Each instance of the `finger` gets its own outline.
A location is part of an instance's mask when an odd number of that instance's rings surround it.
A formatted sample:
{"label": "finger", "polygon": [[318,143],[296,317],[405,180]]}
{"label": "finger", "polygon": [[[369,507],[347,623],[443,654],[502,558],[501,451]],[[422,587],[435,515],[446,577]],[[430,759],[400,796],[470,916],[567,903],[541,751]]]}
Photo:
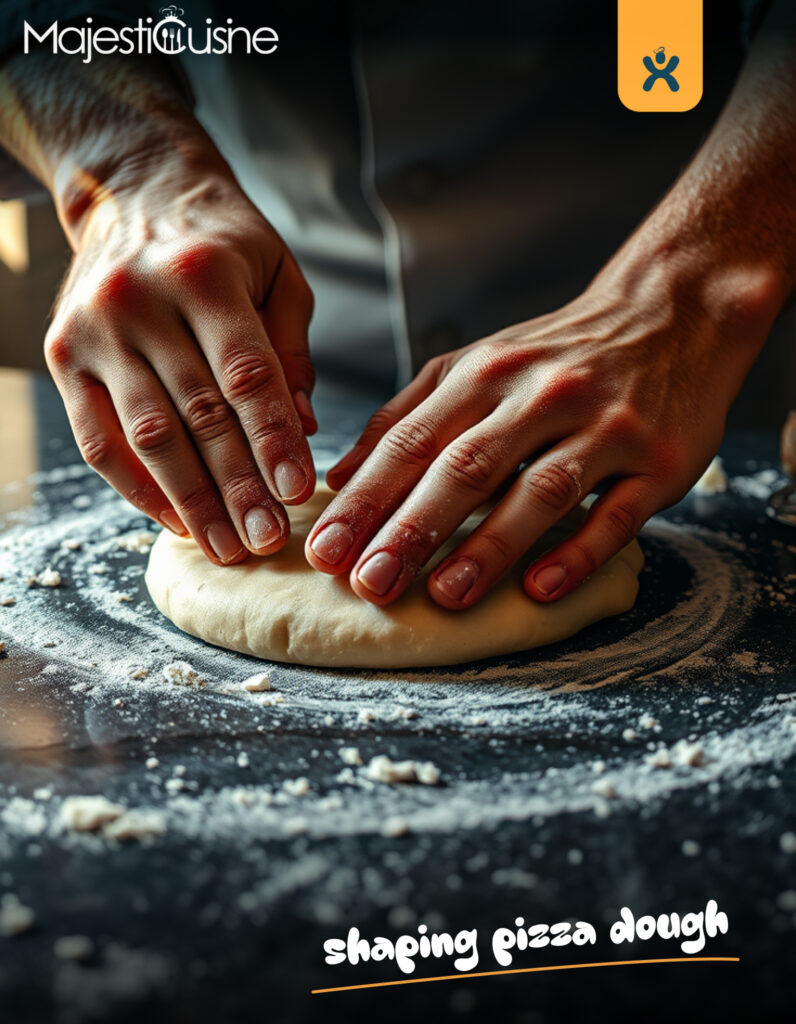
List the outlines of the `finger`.
{"label": "finger", "polygon": [[117,363],[114,371],[104,379],[129,445],[163,490],[182,521],[208,558],[217,564],[230,564],[243,560],[246,550],[234,528],[216,487],[189,438],[168,395],[148,364],[135,356]]}
{"label": "finger", "polygon": [[312,292],[293,258],[286,250],[265,303],[259,313],[261,320],[281,363],[289,391],[305,434],[311,435],[317,431],[317,421],[310,401],[316,378],[309,348],[308,331],[314,304]]}
{"label": "finger", "polygon": [[350,583],[355,593],[372,603],[383,605],[394,601],[412,582],[421,568],[464,520],[488,499],[513,472],[527,453],[527,445],[538,443],[523,431],[507,436],[503,414],[495,413],[450,443],[434,462],[397,511],[368,544],[351,572]]}
{"label": "finger", "polygon": [[327,472],[326,481],[333,490],[340,490],[350,479],[354,473],[370,454],[387,431],[409,414],[434,391],[439,382],[439,366],[432,361],[426,364],[417,376],[398,394],[371,416],[364,430],[351,450]]}
{"label": "finger", "polygon": [[86,374],[76,374],[68,379],[62,377],[56,380],[63,396],[68,417],[78,446],[85,461],[131,504],[178,535],[187,536],[188,532],[166,495],[146,468],[130,448],[107,390],[101,382]]}
{"label": "finger", "polygon": [[184,333],[172,338],[166,359],[157,347],[149,354],[153,368],[172,400],[179,415],[220,493],[236,531],[251,550],[259,554],[271,554],[283,547],[289,536],[289,524],[283,508],[270,494],[235,413],[223,397],[202,354],[191,337]]}
{"label": "finger", "polygon": [[273,495],[284,503],[297,504],[308,499],[314,490],[315,476],[311,454],[279,359],[245,290],[237,281],[225,291],[223,305],[184,304],[183,312],[206,357],[223,396],[236,412],[258,465]]}
{"label": "finger", "polygon": [[650,516],[664,503],[657,500],[654,483],[651,477],[636,476],[619,481],[593,505],[583,525],[569,538],[544,555],[527,569],[523,581],[524,588],[530,597],[539,602],[555,601],[565,596],[630,543]]}
{"label": "finger", "polygon": [[305,551],[310,564],[321,571],[333,574],[348,572],[369,540],[400,505],[442,450],[452,441],[479,421],[490,409],[482,410],[476,401],[454,404],[440,390],[385,434],[357,474],[325,510],[308,535]]}
{"label": "finger", "polygon": [[575,507],[607,472],[607,456],[600,451],[589,451],[586,438],[572,437],[551,449],[520,472],[507,493],[470,535],[430,573],[427,585],[428,593],[439,605],[454,610],[464,609],[477,603],[550,527]]}

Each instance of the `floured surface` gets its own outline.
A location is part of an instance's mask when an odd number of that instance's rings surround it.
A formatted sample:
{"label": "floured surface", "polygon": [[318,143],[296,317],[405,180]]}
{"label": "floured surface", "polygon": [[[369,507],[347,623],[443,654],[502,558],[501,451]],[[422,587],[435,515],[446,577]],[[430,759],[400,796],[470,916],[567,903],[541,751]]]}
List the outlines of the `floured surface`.
{"label": "floured surface", "polygon": [[[573,593],[547,606],[529,600],[520,583],[526,560],[522,560],[477,607],[460,614],[442,609],[428,597],[424,584],[429,571],[472,531],[480,517],[470,517],[426,568],[417,582],[395,604],[381,609],[360,599],[351,591],[346,578],[331,577],[311,569],[303,554],[307,534],[333,495],[323,486],[306,505],[289,509],[292,533],[286,548],[270,558],[251,557],[242,565],[219,568],[208,561],[194,543],[163,531],[153,548],[145,580],[156,606],[182,630],[222,647],[271,660],[317,666],[378,668],[451,665],[543,646],[564,639],[597,620],[629,610],[635,600],[643,557],[637,542],[632,542]],[[548,549],[576,527],[582,516],[577,514],[563,526],[549,532],[531,552],[531,558]]]}

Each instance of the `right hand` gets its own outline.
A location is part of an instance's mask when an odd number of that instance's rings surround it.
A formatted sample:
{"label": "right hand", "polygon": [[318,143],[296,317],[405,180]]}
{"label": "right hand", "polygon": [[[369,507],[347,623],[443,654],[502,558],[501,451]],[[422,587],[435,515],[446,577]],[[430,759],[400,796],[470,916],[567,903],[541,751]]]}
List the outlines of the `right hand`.
{"label": "right hand", "polygon": [[222,566],[243,560],[248,551],[270,555],[286,543],[290,526],[282,503],[300,504],[312,495],[316,478],[306,436],[317,429],[310,401],[314,378],[307,337],[313,302],[310,288],[282,239],[245,196],[227,167],[218,159],[188,161],[171,152],[139,173],[82,193],[79,234],[74,235],[75,257],[59,298],[45,344],[46,357],[84,459],[133,505],[181,536],[190,533],[210,560]]}

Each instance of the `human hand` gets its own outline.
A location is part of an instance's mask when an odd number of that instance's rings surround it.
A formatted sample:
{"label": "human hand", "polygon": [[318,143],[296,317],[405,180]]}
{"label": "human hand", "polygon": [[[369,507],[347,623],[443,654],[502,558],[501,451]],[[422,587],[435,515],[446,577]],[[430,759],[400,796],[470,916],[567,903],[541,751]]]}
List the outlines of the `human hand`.
{"label": "human hand", "polygon": [[283,241],[245,196],[219,154],[208,149],[185,156],[172,144],[139,162],[115,163],[111,179],[84,187],[73,167],[60,204],[64,223],[74,225],[75,258],[58,301],[45,344],[46,359],[62,398],[84,459],[131,503],[178,534],[190,534],[215,564],[237,563],[250,551],[269,555],[284,546],[290,530],[283,505],[304,502],[314,490],[314,468],[305,435],[317,429],[310,401],[314,375],[306,338],[313,304],[311,291]]}
{"label": "human hand", "polygon": [[428,592],[435,602],[454,611],[475,605],[547,530],[600,484],[606,488],[574,535],[538,559],[523,575],[528,596],[544,603],[562,598],[630,541],[651,515],[682,497],[704,469],[720,443],[726,413],[773,320],[774,290],[764,273],[729,273],[708,282],[679,267],[653,269],[641,279],[609,266],[577,301],[556,312],[518,325],[468,347],[430,361],[410,385],[374,415],[357,444],[328,474],[329,485],[341,491],[316,523],[307,540],[306,557],[317,570],[334,574],[349,573],[351,586],[360,597],[380,606],[394,601],[466,517],[511,481],[482,523],[429,575]]}

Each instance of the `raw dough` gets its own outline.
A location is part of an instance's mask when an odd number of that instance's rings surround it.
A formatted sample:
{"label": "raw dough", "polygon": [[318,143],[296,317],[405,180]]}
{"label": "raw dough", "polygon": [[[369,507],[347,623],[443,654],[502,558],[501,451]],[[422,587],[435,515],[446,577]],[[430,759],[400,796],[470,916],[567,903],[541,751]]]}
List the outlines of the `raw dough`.
{"label": "raw dough", "polygon": [[[565,599],[546,606],[530,601],[519,583],[526,558],[477,607],[461,613],[439,608],[425,593],[425,576],[395,603],[381,609],[354,596],[346,579],[318,573],[307,564],[303,551],[307,533],[333,495],[327,487],[320,487],[312,499],[301,506],[288,508],[293,533],[287,545],[270,559],[251,556],[239,566],[215,567],[193,542],[163,530],[151,551],[145,582],[157,607],[181,629],[210,643],[265,659],[309,665],[378,668],[449,665],[536,647],[566,638],[596,620],[628,610],[634,604],[643,557],[635,540]],[[580,510],[544,537],[531,554],[540,554],[576,526],[584,514]],[[435,558],[432,566],[460,542],[479,520],[478,514],[470,518]]]}

